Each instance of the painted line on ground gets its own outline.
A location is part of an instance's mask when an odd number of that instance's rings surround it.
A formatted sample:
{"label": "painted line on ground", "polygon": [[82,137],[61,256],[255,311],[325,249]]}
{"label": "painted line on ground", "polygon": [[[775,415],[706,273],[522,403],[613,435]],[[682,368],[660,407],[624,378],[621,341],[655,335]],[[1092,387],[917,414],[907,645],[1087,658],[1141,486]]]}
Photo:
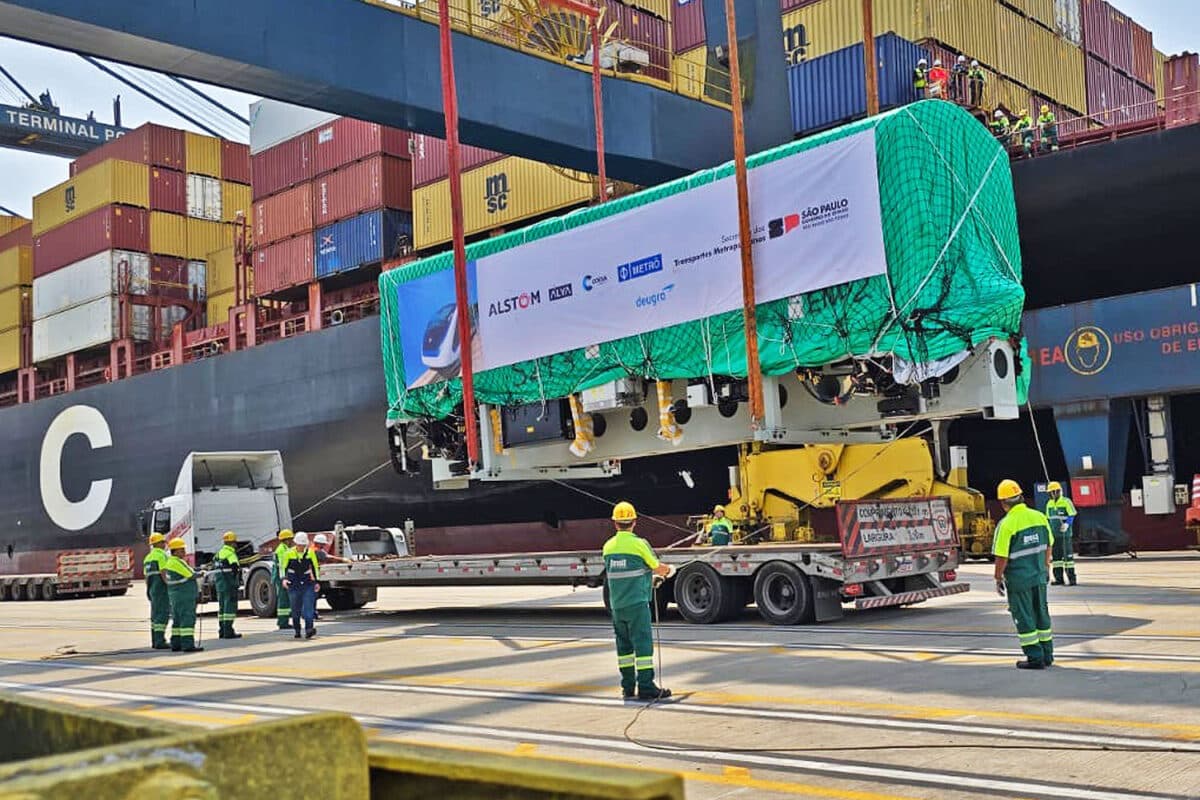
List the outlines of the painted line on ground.
{"label": "painted line on ground", "polygon": [[[384,730],[411,731],[481,739],[552,745],[570,748],[591,748],[644,755],[652,753],[665,759],[741,765],[828,775],[841,778],[938,787],[956,791],[972,790],[1022,797],[1043,797],[1062,800],[1180,800],[1182,796],[1004,778],[824,759],[765,754],[735,753],[707,750],[669,751],[653,750],[622,739],[510,729],[418,718],[407,719],[366,715],[351,715],[362,725]],[[178,698],[0,680],[0,687],[24,693],[109,700],[124,704],[156,703],[160,705],[269,716],[296,717],[307,712],[291,708]]]}
{"label": "painted line on ground", "polygon": [[[972,724],[829,712],[771,709],[692,703],[677,703],[662,706],[657,710],[670,714],[765,720],[780,722],[835,725],[944,735],[983,736],[995,740],[1033,741],[1100,748],[1111,747],[1153,750],[1168,748],[1182,752],[1200,753],[1200,743],[1185,740]],[[0,664],[12,666],[30,666],[111,674],[185,677],[206,680],[264,684],[323,689],[345,689],[396,694],[416,694],[456,698],[496,700],[519,703],[540,703],[622,709],[629,708],[622,699],[543,692],[428,685],[421,684],[332,678],[311,678],[273,674],[242,674],[194,668],[155,668],[93,664],[66,659],[43,663],[0,658]]]}

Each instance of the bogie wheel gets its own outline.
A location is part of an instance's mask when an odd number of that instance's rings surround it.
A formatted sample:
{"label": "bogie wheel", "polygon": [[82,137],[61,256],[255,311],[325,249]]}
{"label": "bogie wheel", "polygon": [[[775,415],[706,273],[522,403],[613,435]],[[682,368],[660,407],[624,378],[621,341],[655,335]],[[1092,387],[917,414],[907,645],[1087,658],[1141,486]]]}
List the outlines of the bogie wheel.
{"label": "bogie wheel", "polygon": [[42,599],[41,581],[36,579],[29,579],[25,585],[25,596],[27,600],[38,601]]}
{"label": "bogie wheel", "polygon": [[276,614],[276,604],[275,587],[268,572],[262,569],[258,569],[253,572],[248,580],[246,592],[253,613],[259,618],[274,618]]}
{"label": "bogie wheel", "polygon": [[784,562],[772,562],[763,566],[757,573],[754,583],[754,596],[759,613],[766,621],[779,625],[807,624],[815,620],[814,600],[811,585],[807,577],[791,564]]}
{"label": "bogie wheel", "polygon": [[674,590],[675,602],[682,616],[689,622],[699,624],[710,624],[720,621],[724,612],[728,610],[728,601],[726,597],[732,589],[729,585],[711,566],[703,564],[692,564],[680,569],[674,579],[675,585]]}
{"label": "bogie wheel", "polygon": [[12,582],[10,594],[12,600],[21,601],[27,599],[26,588],[25,582],[22,580]]}
{"label": "bogie wheel", "polygon": [[41,591],[42,599],[49,601],[56,600],[57,598],[57,584],[53,578],[47,578],[42,582]]}
{"label": "bogie wheel", "polygon": [[7,581],[0,581],[0,601],[4,601],[12,599],[11,594],[11,582]]}
{"label": "bogie wheel", "polygon": [[752,593],[748,580],[744,578],[734,578],[722,576],[722,582],[726,585],[723,599],[724,605],[721,616],[721,621],[730,621],[738,618],[747,604]]}
{"label": "bogie wheel", "polygon": [[352,589],[344,588],[331,588],[326,590],[325,595],[326,601],[334,611],[347,611],[361,609],[366,605],[366,601],[356,601],[354,593]]}

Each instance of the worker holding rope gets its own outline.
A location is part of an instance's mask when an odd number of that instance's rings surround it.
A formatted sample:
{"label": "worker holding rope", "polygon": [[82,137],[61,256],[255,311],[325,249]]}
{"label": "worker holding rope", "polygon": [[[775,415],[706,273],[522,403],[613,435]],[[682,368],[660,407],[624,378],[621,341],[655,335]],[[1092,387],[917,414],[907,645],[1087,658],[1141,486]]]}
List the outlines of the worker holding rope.
{"label": "worker holding rope", "polygon": [[615,634],[623,697],[628,700],[655,701],[671,697],[671,691],[657,686],[654,680],[654,646],[651,613],[654,577],[668,578],[675,572],[672,566],[660,563],[648,542],[634,534],[637,517],[636,509],[628,501],[620,501],[613,508],[612,518],[617,530],[605,543],[602,552],[605,564],[605,578],[609,591],[611,616]]}
{"label": "worker holding rope", "polygon": [[996,528],[993,546],[995,561],[994,575],[998,595],[1006,597],[1026,660],[1016,662],[1017,668],[1040,670],[1053,664],[1053,647],[1051,621],[1047,604],[1047,586],[1049,575],[1051,548],[1054,538],[1045,515],[1025,505],[1022,488],[1012,479],[1004,479],[998,486],[997,497],[1007,512]]}

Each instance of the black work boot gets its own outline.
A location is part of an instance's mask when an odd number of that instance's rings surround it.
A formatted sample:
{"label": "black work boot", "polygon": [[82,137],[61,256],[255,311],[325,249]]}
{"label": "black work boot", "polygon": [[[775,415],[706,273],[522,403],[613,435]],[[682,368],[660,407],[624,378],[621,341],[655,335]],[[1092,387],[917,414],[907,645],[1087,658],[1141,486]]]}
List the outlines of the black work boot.
{"label": "black work boot", "polygon": [[1063,576],[1063,569],[1060,567],[1053,567],[1053,585],[1064,585]]}
{"label": "black work boot", "polygon": [[225,638],[230,639],[239,639],[243,637],[243,635],[239,633],[234,632],[232,628],[230,628],[227,633]]}
{"label": "black work boot", "polygon": [[1066,572],[1068,581],[1071,586],[1077,586],[1077,580],[1076,573],[1074,569],[1068,569]]}
{"label": "black work boot", "polygon": [[651,683],[649,687],[639,688],[637,696],[639,700],[646,701],[663,700],[672,696],[671,690],[659,687]]}
{"label": "black work boot", "polygon": [[1018,661],[1015,666],[1019,669],[1030,670],[1040,670],[1045,669],[1045,665],[1041,662],[1034,662],[1027,659],[1026,660]]}

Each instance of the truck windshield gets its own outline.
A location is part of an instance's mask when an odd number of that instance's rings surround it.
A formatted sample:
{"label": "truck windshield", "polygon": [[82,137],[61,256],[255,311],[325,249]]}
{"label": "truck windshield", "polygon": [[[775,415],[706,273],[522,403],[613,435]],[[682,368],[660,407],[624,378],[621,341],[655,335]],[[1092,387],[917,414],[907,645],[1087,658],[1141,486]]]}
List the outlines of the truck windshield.
{"label": "truck windshield", "polygon": [[153,528],[152,532],[161,534],[165,536],[169,534],[171,530],[171,515],[169,509],[159,509],[154,512],[153,521]]}

